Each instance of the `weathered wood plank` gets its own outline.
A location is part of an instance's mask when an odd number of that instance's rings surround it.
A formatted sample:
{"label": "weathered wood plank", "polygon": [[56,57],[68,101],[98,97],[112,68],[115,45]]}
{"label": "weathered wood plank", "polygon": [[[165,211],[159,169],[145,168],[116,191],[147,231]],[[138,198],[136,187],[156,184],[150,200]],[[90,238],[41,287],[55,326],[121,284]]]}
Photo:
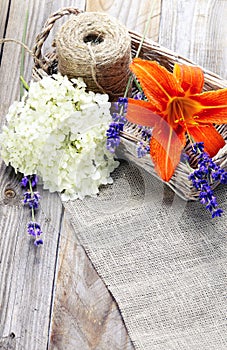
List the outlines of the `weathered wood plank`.
{"label": "weathered wood plank", "polygon": [[[36,252],[26,233],[26,224],[30,219],[28,211],[21,205],[21,191],[18,185],[18,181],[10,169],[5,167],[1,162],[0,184],[1,183],[0,216],[1,238],[0,249],[1,263],[0,267],[1,283],[0,295],[1,315],[0,331],[1,341],[1,346],[9,348],[13,344],[14,349],[30,349],[32,344],[32,349],[46,349],[48,340],[49,324],[49,316],[51,307],[53,282],[56,260],[56,253],[58,241],[58,234],[60,229],[62,206],[57,195],[50,196],[47,192],[43,195],[42,207],[37,218],[40,222],[46,235],[45,249]],[[14,44],[4,44],[2,64],[0,69],[1,83],[0,98],[0,116],[3,117],[9,106],[19,96],[19,70],[21,49]],[[41,3],[21,1],[11,1],[6,37],[17,39],[21,40],[24,26],[25,12],[28,5],[30,17],[28,35],[32,41],[36,29],[34,21],[41,18],[37,16]],[[30,68],[32,63],[27,59],[25,64],[26,74],[26,80],[31,74]],[[4,13],[1,12],[1,23],[4,23]]]}
{"label": "weathered wood plank", "polygon": [[0,4],[1,21],[0,24],[0,37],[1,39],[4,35],[4,33],[6,28],[8,17],[7,19],[7,14],[9,10],[10,6],[10,0],[4,0],[6,1],[1,1]]}
{"label": "weathered wood plank", "polygon": [[161,0],[152,0],[154,1],[146,0],[141,1],[139,0],[126,0],[122,1],[110,0],[88,0],[86,9],[89,11],[102,11],[107,13],[116,17],[123,23],[131,30],[136,31],[142,34],[144,31],[145,27],[149,14],[151,10],[153,11],[152,20],[148,31],[146,36],[153,40],[158,41],[160,16]]}
{"label": "weathered wood plank", "polygon": [[[6,168],[1,162],[0,173],[1,192],[0,201],[0,229],[1,233],[0,252],[0,274],[1,278],[0,299],[0,335],[2,344],[4,344],[4,339],[11,342],[15,342],[15,349],[46,349],[48,340],[49,324],[49,317],[52,300],[52,295],[53,281],[56,262],[56,253],[58,246],[58,239],[60,228],[62,207],[59,199],[57,195],[50,195],[48,191],[44,191],[40,187],[40,192],[43,198],[42,203],[42,207],[37,215],[37,221],[41,223],[42,228],[44,232],[45,248],[36,250],[26,233],[26,223],[31,220],[29,210],[23,207],[21,202],[22,194],[18,180],[10,166]],[[10,334],[14,334],[14,337],[10,337]]]}
{"label": "weathered wood plank", "polygon": [[[26,39],[26,43],[29,48],[32,48],[34,44],[36,36],[40,31],[49,15],[54,12],[63,7],[72,6],[72,2],[70,0],[64,1],[63,0],[51,1],[45,0],[29,1],[23,0],[19,2],[16,0],[12,0],[10,8],[9,19],[6,33],[6,37],[21,40],[26,16],[26,11],[28,11],[29,16],[28,23],[28,27]],[[5,114],[12,101],[19,98],[19,84],[21,52],[21,47],[14,43],[8,43],[4,45],[4,51],[2,59],[2,67],[0,67],[1,85],[5,87],[0,95],[0,118]],[[29,82],[31,77],[31,73],[33,62],[33,58],[28,54],[25,55],[25,80]],[[84,10],[85,0],[74,1],[74,6]],[[0,0],[0,4],[4,4],[4,0]],[[0,13],[1,18],[5,13]],[[10,70],[9,67],[9,57],[10,59]],[[50,39],[49,46],[46,47],[49,48],[51,40]],[[59,25],[62,23],[59,20]],[[2,22],[5,19],[1,19]]]}
{"label": "weathered wood plank", "polygon": [[[45,15],[42,27],[43,27],[48,17],[52,15],[53,13],[58,12],[62,9],[65,8],[75,8],[79,10],[84,11],[86,6],[86,0],[74,0],[73,2],[69,0],[63,1],[65,0],[59,0],[55,1],[47,2],[47,6],[46,8]],[[52,45],[55,36],[57,32],[64,22],[68,20],[70,16],[66,15],[61,18],[57,20],[56,21],[48,37],[43,46],[43,53],[45,53],[49,52],[53,50]]]}
{"label": "weathered wood plank", "polygon": [[[21,192],[17,179],[10,168],[6,168],[1,161],[0,166],[0,232],[1,236],[0,247],[0,349],[43,350],[49,348],[56,350],[93,349],[99,350],[133,349],[121,320],[117,307],[80,246],[76,240],[73,230],[65,217],[62,225],[63,212],[61,203],[57,194],[50,194],[40,188],[42,196],[42,207],[37,217],[45,233],[45,246],[36,252],[25,233],[29,212],[21,205]],[[227,29],[226,25],[227,11],[226,1],[216,0],[209,1],[203,0],[162,0],[162,14],[160,43],[188,57],[226,77],[227,77],[226,63]],[[29,13],[28,32],[26,43],[31,48],[48,15],[62,7],[72,6],[84,9],[85,0],[72,1],[68,0],[45,1],[41,0],[20,1],[16,0],[7,1],[0,0],[0,37],[4,32],[8,5],[11,4],[6,36],[21,40],[27,8]],[[119,18],[129,28],[142,33],[153,1],[127,0],[121,2],[117,0],[87,0],[87,11],[104,11]],[[5,44],[4,48],[0,76],[1,83],[0,96],[0,119],[3,118],[10,104],[19,97],[19,72],[21,48],[14,44]],[[154,18],[147,35],[154,40],[158,40],[161,0],[155,0]],[[25,62],[25,80],[30,81],[33,59],[27,55]],[[53,36],[46,43],[45,49],[49,50]],[[64,19],[56,24],[54,33],[62,23]],[[59,239],[61,235],[59,258]]]}
{"label": "weathered wood plank", "polygon": [[[7,167],[1,162],[1,174],[0,179],[2,196],[0,200],[0,226],[2,239],[0,243],[0,254],[1,260],[0,271],[2,286],[0,290],[1,315],[0,322],[0,348],[12,349],[46,349],[49,343],[50,348],[65,349],[67,344],[67,350],[75,349],[75,344],[86,344],[87,348],[92,349],[91,344],[97,344],[97,349],[106,349],[111,343],[113,349],[133,349],[115,303],[103,283],[97,275],[82,248],[77,245],[73,230],[65,223],[61,231],[62,215],[62,206],[58,195],[49,193],[40,189],[42,196],[42,208],[37,217],[45,234],[45,246],[36,252],[26,233],[26,224],[29,219],[29,211],[22,207],[21,199],[22,193],[12,169]],[[69,1],[47,2],[35,1],[28,2],[22,1],[19,7],[17,1],[12,1],[6,36],[21,40],[26,10],[28,8],[29,16],[26,43],[31,48],[34,42],[35,37],[41,29],[48,16],[62,7],[73,5]],[[2,66],[0,71],[1,83],[8,88],[0,89],[0,116],[2,120],[10,104],[19,97],[19,71],[21,50],[19,46],[10,43],[4,46]],[[73,285],[67,284],[67,290],[71,289],[70,301],[67,305],[67,312],[65,312],[65,297],[63,293],[65,285],[65,273],[68,274],[68,280]],[[28,82],[31,76],[32,58],[27,56],[25,62],[25,78]],[[59,276],[55,275],[58,271],[56,264],[58,258],[59,248],[58,244],[59,232],[62,237],[59,262]],[[83,9],[85,1],[76,1],[73,6]],[[53,34],[66,18],[57,22]],[[44,49],[48,50],[52,41],[53,35]],[[9,59],[13,53],[14,60],[9,66]],[[84,342],[76,337],[84,335]],[[62,335],[59,324],[64,331]],[[77,321],[71,324],[72,318]],[[56,286],[56,294],[52,293]],[[69,328],[71,332],[69,337]]]}
{"label": "weathered wood plank", "polygon": [[[7,350],[12,345],[14,349],[47,349],[50,325],[50,319],[53,297],[52,293],[56,267],[56,260],[58,252],[58,241],[61,224],[62,204],[57,194],[50,195],[47,191],[40,189],[42,197],[42,207],[37,217],[45,234],[45,246],[40,250],[36,251],[26,234],[26,223],[30,220],[29,211],[21,206],[21,191],[18,184],[18,180],[13,174],[10,168],[6,168],[1,161],[0,184],[1,182],[0,215],[1,238],[0,247],[1,262],[0,267],[1,284],[0,293],[1,316],[0,325],[1,347],[7,346]],[[51,2],[35,1],[11,1],[9,17],[6,34],[7,37],[21,40],[26,12],[28,8],[29,16],[27,38],[26,42],[29,47],[33,45],[35,37],[46,19],[46,9],[50,7]],[[0,97],[0,117],[3,118],[10,104],[19,97],[19,75],[21,48],[14,44],[4,44],[3,58],[0,72],[1,82]],[[29,81],[31,74],[32,58],[26,55],[25,66],[25,79]],[[1,0],[2,5],[5,0]],[[1,11],[1,16],[5,15]]]}
{"label": "weathered wood plank", "polygon": [[162,17],[160,31],[160,44],[189,58],[196,62],[203,67],[211,70],[227,79],[227,70],[226,66],[227,58],[227,28],[226,24],[227,14],[227,0],[213,0],[209,1],[205,0],[162,0]]}
{"label": "weathered wood plank", "polygon": [[73,349],[94,350],[132,350],[133,347],[127,333],[116,305],[102,281],[97,274],[83,249],[77,241],[75,233],[65,215],[61,236],[59,261],[58,264],[59,267],[58,280],[56,287],[53,323],[51,337],[50,349],[55,350],[75,350]]}

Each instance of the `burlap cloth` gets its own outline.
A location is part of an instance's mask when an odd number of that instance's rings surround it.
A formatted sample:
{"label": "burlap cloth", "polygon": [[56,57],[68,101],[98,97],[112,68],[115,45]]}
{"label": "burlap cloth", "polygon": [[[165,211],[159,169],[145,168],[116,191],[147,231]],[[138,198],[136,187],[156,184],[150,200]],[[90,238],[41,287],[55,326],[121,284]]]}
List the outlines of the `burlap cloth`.
{"label": "burlap cloth", "polygon": [[129,333],[136,349],[157,350],[227,350],[227,302],[226,295],[227,285],[226,281],[227,259],[226,255],[227,213],[227,187],[220,186],[215,192],[225,213],[222,218],[211,219],[209,214],[199,202],[186,202],[180,199],[169,189],[151,175],[134,165],[124,161],[114,174],[114,184],[102,188],[99,197],[64,203],[77,236],[98,272],[117,301]]}

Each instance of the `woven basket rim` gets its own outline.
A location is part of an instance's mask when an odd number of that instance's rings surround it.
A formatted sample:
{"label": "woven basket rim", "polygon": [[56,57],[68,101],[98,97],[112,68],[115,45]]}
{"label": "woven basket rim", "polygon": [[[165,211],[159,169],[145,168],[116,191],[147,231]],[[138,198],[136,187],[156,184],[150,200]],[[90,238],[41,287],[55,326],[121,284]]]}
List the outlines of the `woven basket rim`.
{"label": "woven basket rim", "polygon": [[[36,37],[35,43],[32,50],[35,64],[34,69],[41,68],[45,71],[50,67],[53,61],[57,60],[55,49],[51,52],[49,52],[44,55],[42,53],[43,44],[44,44],[54,26],[55,22],[64,16],[75,15],[85,12],[73,7],[64,7],[55,12],[49,16],[40,33]],[[203,70],[206,83],[210,83],[217,87],[222,88],[227,87],[227,80],[223,78],[219,75],[199,65],[195,62],[180,54],[175,52],[174,51],[163,46],[149,38],[145,38],[142,47],[147,50],[153,51],[155,55],[164,56],[171,64],[178,63],[186,64],[200,67]],[[131,37],[132,43],[139,46],[142,36],[141,34],[137,32],[132,30],[128,30]],[[133,52],[133,46],[132,49]]]}
{"label": "woven basket rim", "polygon": [[[33,75],[34,79],[39,80],[46,75],[52,74],[57,72],[57,58],[55,49],[43,55],[42,50],[43,45],[54,25],[56,21],[66,15],[77,15],[83,12],[73,7],[65,7],[54,13],[48,18],[42,30],[38,35],[33,49],[34,60]],[[171,71],[175,63],[199,66],[196,63],[160,45],[149,38],[145,38],[140,55],[140,57],[157,61]],[[127,155],[128,159],[134,162],[150,172],[162,181],[155,172],[150,156],[148,155],[142,159],[138,159],[136,155],[136,145],[138,140],[135,136],[135,134],[139,135],[138,127],[131,123],[127,123],[126,128],[121,135],[122,144],[120,150],[117,154],[122,154],[123,150]],[[189,171],[188,167],[182,162],[180,162],[172,178],[167,184],[177,194],[182,198],[186,200],[197,200],[200,194],[193,187],[191,183],[188,179]],[[204,73],[204,90],[214,90],[227,87],[227,81],[211,71],[200,67]],[[227,170],[227,143],[226,144],[213,159],[216,164]],[[131,46],[132,56],[136,56],[135,55],[142,39],[142,36],[137,32],[129,30],[131,38]],[[222,135],[227,142],[227,124],[220,125]],[[212,184],[213,190],[219,183],[218,181]]]}

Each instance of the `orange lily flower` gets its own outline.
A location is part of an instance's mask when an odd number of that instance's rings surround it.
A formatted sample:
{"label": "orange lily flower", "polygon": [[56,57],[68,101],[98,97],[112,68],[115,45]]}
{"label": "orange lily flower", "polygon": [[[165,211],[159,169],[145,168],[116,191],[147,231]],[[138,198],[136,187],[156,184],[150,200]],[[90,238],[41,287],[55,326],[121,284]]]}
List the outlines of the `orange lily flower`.
{"label": "orange lily flower", "polygon": [[156,171],[164,181],[169,181],[173,174],[180,160],[181,153],[186,144],[186,134],[188,134],[190,139],[194,142],[204,142],[205,151],[212,157],[225,145],[225,141],[212,124],[218,125],[227,123],[227,88],[202,93],[204,82],[204,74],[200,68],[191,66],[175,64],[173,74],[154,61],[149,61],[135,58],[130,66],[131,71],[135,74],[139,81],[148,101],[128,99],[128,105],[127,118],[130,122],[153,128],[152,135],[150,142],[150,154],[155,166]]}

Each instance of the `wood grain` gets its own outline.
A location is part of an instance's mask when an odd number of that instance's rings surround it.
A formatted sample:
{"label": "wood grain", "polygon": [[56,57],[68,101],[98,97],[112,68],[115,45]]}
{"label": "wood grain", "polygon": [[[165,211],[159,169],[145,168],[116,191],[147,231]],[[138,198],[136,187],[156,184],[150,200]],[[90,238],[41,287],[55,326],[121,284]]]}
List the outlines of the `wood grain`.
{"label": "wood grain", "polygon": [[[6,167],[0,160],[0,278],[1,282],[0,293],[0,349],[33,350],[72,350],[76,349],[87,350],[129,350],[133,349],[115,302],[94,269],[83,249],[79,244],[67,217],[64,213],[61,202],[57,194],[51,194],[40,187],[42,198],[42,205],[37,216],[44,232],[45,244],[41,249],[35,250],[33,244],[26,235],[26,224],[30,219],[28,210],[22,206],[21,200],[22,196],[18,178],[10,167]],[[154,7],[153,18],[147,36],[155,40],[159,40],[161,44],[192,59],[201,65],[214,71],[227,78],[226,62],[227,32],[226,22],[227,14],[226,0],[146,0],[142,1],[138,0],[66,0],[0,0],[0,35],[21,40],[27,8],[29,13],[28,29],[26,43],[31,49],[37,36],[49,15],[62,7],[72,6],[90,11],[104,11],[119,18],[130,29],[143,33],[147,19],[153,3]],[[19,98],[19,73],[21,54],[21,48],[14,44],[4,44],[0,73],[1,86],[0,93],[0,119],[3,123],[6,112],[13,101]],[[26,54],[25,67],[25,79],[30,82],[33,58]],[[56,23],[53,31],[45,44],[44,51],[50,50],[54,34],[65,18]],[[8,20],[6,14],[10,8]]]}
{"label": "wood grain", "polygon": [[56,262],[56,254],[58,246],[58,238],[60,230],[62,207],[61,203],[57,195],[52,195],[47,191],[44,192],[40,187],[40,192],[43,199],[41,208],[37,214],[37,221],[41,223],[42,228],[44,232],[45,248],[36,250],[32,242],[26,234],[26,223],[31,220],[29,210],[21,205],[22,193],[19,184],[19,179],[15,175],[13,169],[6,167],[1,163],[0,170],[1,195],[0,198],[0,230],[1,234],[0,253],[0,274],[1,278],[0,299],[0,331],[1,341],[15,342],[15,349],[31,349],[31,344],[33,349],[46,349],[48,338],[49,326],[50,320],[49,320],[52,298],[53,281]]}
{"label": "wood grain", "polygon": [[213,0],[209,1],[205,0],[162,0],[162,17],[160,29],[160,44],[191,59],[203,67],[208,69],[220,75],[226,79],[227,77],[227,49],[227,28],[226,24],[227,16],[227,2],[224,0]]}
{"label": "wood grain", "polygon": [[4,35],[6,28],[8,20],[7,14],[10,8],[10,0],[2,1],[0,3],[0,9],[1,19],[2,17],[0,24],[0,38],[4,37]]}
{"label": "wood grain", "polygon": [[159,33],[160,10],[161,6],[161,0],[152,0],[154,1],[146,0],[124,0],[119,1],[113,0],[87,0],[86,11],[102,11],[110,14],[116,17],[130,29],[137,32],[143,34],[149,15],[152,9],[152,19],[146,36],[155,41],[158,41]]}
{"label": "wood grain", "polygon": [[70,224],[66,214],[64,218],[61,236],[58,275],[55,296],[55,301],[51,336],[50,349],[55,350],[72,350],[76,349],[89,350],[132,350],[133,347],[127,333],[116,305],[102,281],[97,274],[83,249],[79,244],[76,238],[76,234]]}
{"label": "wood grain", "polygon": [[[46,21],[48,16],[63,7],[72,6],[72,1],[68,0],[64,1],[64,0],[51,1],[35,0],[30,1],[22,0],[19,2],[16,0],[11,0],[9,18],[5,37],[21,40],[25,22],[26,12],[27,10],[29,15],[28,26],[26,41],[26,45],[31,49],[33,46],[37,35],[40,31]],[[1,85],[8,88],[1,90],[0,95],[0,119],[6,112],[10,104],[15,100],[19,98],[19,84],[21,53],[21,47],[14,43],[8,43],[4,45],[4,50],[2,60],[2,64],[0,68]],[[33,62],[33,58],[28,54],[25,55],[25,80],[30,83]],[[85,0],[74,1],[74,6],[80,9],[84,9],[85,5]],[[53,37],[47,42],[47,51],[50,47]],[[57,26],[56,24],[56,30],[62,23],[60,20]],[[1,5],[5,0],[0,0]],[[1,17],[5,14],[1,13]],[[8,83],[13,80],[13,83]],[[9,67],[9,61],[10,63],[10,70]]]}
{"label": "wood grain", "polygon": [[[115,302],[98,276],[83,249],[78,244],[72,228],[68,225],[66,219],[62,228],[63,209],[59,196],[40,189],[42,200],[42,206],[36,218],[44,232],[45,245],[40,249],[36,250],[26,233],[26,225],[30,218],[29,210],[22,205],[22,192],[19,185],[19,179],[11,168],[0,162],[0,182],[1,186],[0,207],[0,274],[1,278],[0,299],[0,349],[43,350],[48,348],[74,350],[76,345],[81,349],[133,349]],[[49,15],[63,7],[72,5],[71,1],[19,1],[13,0],[11,4],[6,33],[6,37],[21,40],[24,24],[26,8],[29,12],[28,29],[26,44],[31,48],[37,35],[40,31]],[[21,47],[12,43],[4,45],[0,75],[1,83],[5,88],[0,90],[0,117],[4,122],[4,116],[10,105],[14,100],[19,98],[19,75],[21,52]],[[25,61],[25,79],[30,82],[33,60],[28,54]],[[44,48],[49,51],[54,35],[58,28],[66,18],[57,22]],[[74,1],[73,6],[83,10],[85,6],[85,1]],[[1,15],[3,24],[6,17],[6,10]],[[5,4],[4,0],[0,0],[1,6]],[[61,236],[61,245],[59,249],[59,240]]]}

